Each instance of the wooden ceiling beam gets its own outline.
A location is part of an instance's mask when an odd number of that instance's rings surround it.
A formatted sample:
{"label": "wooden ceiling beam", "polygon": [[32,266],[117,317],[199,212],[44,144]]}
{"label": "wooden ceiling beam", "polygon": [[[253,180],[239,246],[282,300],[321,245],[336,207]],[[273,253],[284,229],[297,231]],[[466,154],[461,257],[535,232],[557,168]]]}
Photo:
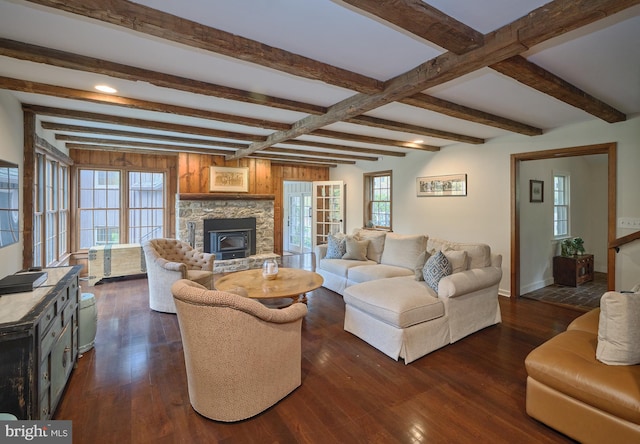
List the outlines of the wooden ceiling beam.
{"label": "wooden ceiling beam", "polygon": [[[98,122],[109,123],[126,126],[168,131],[204,136],[241,140],[253,142],[266,140],[266,136],[256,135],[176,124],[140,119],[79,111],[25,104],[22,109],[30,110],[36,114]],[[383,145],[394,146],[406,148],[431,150],[436,147],[395,140],[369,137],[353,134],[332,131],[320,130],[317,135],[324,137]]]}
{"label": "wooden ceiling beam", "polygon": [[365,148],[342,145],[338,145],[321,142],[310,141],[302,139],[291,139],[281,143],[286,145],[305,146],[311,147],[331,149],[331,150],[346,151],[383,156],[400,157],[404,157],[407,155],[403,152],[369,148]]}
{"label": "wooden ceiling beam", "polygon": [[[221,147],[213,141],[209,142],[208,146],[196,147],[189,145],[176,143],[166,144],[150,142],[132,141],[110,138],[105,138],[78,136],[63,134],[56,134],[55,139],[65,142],[96,145],[123,146],[146,148],[183,152],[188,151],[198,152],[206,154],[210,154],[227,155],[231,149],[215,150]],[[370,161],[377,161],[379,157],[324,152],[299,150],[277,147],[271,147],[262,153],[267,154],[271,153],[290,154],[323,158],[325,157],[329,158]]]}
{"label": "wooden ceiling beam", "polygon": [[544,41],[601,19],[605,16],[613,14],[640,2],[640,0],[554,0],[507,25],[485,36],[484,45],[461,55],[448,52],[422,64],[417,67],[386,82],[384,91],[373,94],[357,94],[331,106],[326,114],[317,116],[309,116],[294,123],[290,130],[279,131],[269,135],[266,141],[252,143],[249,148],[237,152],[228,159],[238,158],[266,148],[280,142],[306,134],[333,123],[359,115],[388,103],[401,99],[520,54],[529,48]]}
{"label": "wooden ceiling beam", "polygon": [[[66,124],[55,122],[41,121],[41,127],[47,130],[78,133],[96,134],[130,138],[145,139],[155,140],[181,144],[191,144],[238,149],[246,148],[248,144],[207,139],[174,136],[168,135],[119,130],[104,128],[75,125]],[[379,156],[403,157],[407,156],[404,152],[367,148],[356,147],[303,140],[289,140],[283,143],[286,145],[304,146],[329,149],[344,152],[351,152]],[[59,133],[54,136],[58,140],[70,140],[69,137],[77,137]]]}
{"label": "wooden ceiling beam", "polygon": [[[226,152],[202,148],[188,147],[179,150],[175,148],[159,147],[154,147],[148,146],[144,147],[133,145],[93,144],[82,143],[66,143],[65,146],[70,150],[83,150],[106,151],[127,152],[140,153],[141,151],[151,153],[164,152],[177,155],[181,152],[188,152],[212,155],[225,155]],[[293,162],[297,164],[304,162],[308,165],[319,166],[329,166],[333,164],[355,164],[355,161],[351,161],[327,159],[316,159],[311,157],[289,156],[282,156],[263,153],[258,153],[247,157],[263,159],[271,159],[279,161]]]}
{"label": "wooden ceiling beam", "polygon": [[262,151],[260,152],[252,153],[252,158],[257,158],[275,160],[281,160],[312,163],[321,164],[331,163],[336,164],[341,164],[352,165],[357,162],[352,160],[332,159],[328,158],[324,159],[302,156],[292,156],[272,154]]}
{"label": "wooden ceiling beam", "polygon": [[543,131],[542,129],[499,116],[482,111],[474,109],[422,93],[418,93],[404,98],[398,101],[401,103],[425,109],[436,112],[456,118],[513,132],[531,136],[541,135]]}
{"label": "wooden ceiling beam", "polygon": [[204,136],[249,141],[257,141],[266,140],[265,136],[233,132],[207,128],[141,119],[87,112],[35,105],[23,104],[23,109],[39,115],[82,120],[92,122],[108,123],[118,125],[141,128],[175,132]]}
{"label": "wooden ceiling beam", "polygon": [[157,86],[187,92],[287,110],[312,114],[320,114],[326,111],[325,107],[271,96],[210,83],[122,64],[29,44],[0,38],[0,55],[33,62],[69,69],[93,73],[136,82],[144,82]]}
{"label": "wooden ceiling beam", "polygon": [[415,35],[457,54],[461,54],[481,46],[484,40],[483,34],[462,23],[448,15],[420,0],[397,0],[393,1],[363,0],[342,0],[342,2],[364,11],[392,24],[408,31]]}
{"label": "wooden ceiling beam", "polygon": [[[351,135],[347,140],[364,143],[369,143],[376,144],[399,147],[409,149],[428,151],[439,151],[441,147],[427,145],[420,143],[416,143],[400,141],[389,139],[385,139],[361,135]],[[317,129],[307,133],[310,135],[344,140],[343,133],[329,130]]]}
{"label": "wooden ceiling beam", "polygon": [[290,128],[289,124],[261,119],[257,119],[218,112],[137,99],[133,99],[115,95],[63,87],[0,76],[0,89],[4,89],[45,95],[102,104],[113,105],[133,109],[158,112],[199,118],[243,125],[260,128],[277,129],[281,130]]}
{"label": "wooden ceiling beam", "polygon": [[484,143],[484,139],[450,132],[441,130],[427,128],[410,124],[395,125],[395,122],[389,122],[388,120],[366,115],[360,115],[346,120],[347,122],[396,131],[400,131],[432,137],[472,144],[480,144]]}
{"label": "wooden ceiling beam", "polygon": [[[239,149],[248,147],[246,143],[231,142],[208,139],[203,139],[183,137],[160,134],[146,133],[118,130],[106,128],[64,124],[55,122],[41,121],[41,127],[48,130],[77,133],[82,133],[141,139],[146,139],[158,141],[162,141],[179,144],[190,144],[210,146],[215,146],[224,148]],[[78,137],[65,134],[55,133],[55,140],[70,140],[69,137]]]}
{"label": "wooden ceiling beam", "polygon": [[382,91],[383,83],[375,79],[258,42],[238,35],[233,34],[139,4],[123,0],[111,0],[107,3],[101,0],[26,0],[32,3],[60,10],[100,21],[141,33],[188,46],[238,59],[300,77],[321,81],[333,85],[364,93],[372,93]]}
{"label": "wooden ceiling beam", "polygon": [[596,98],[552,73],[520,56],[516,56],[491,65],[491,68],[532,88],[593,115],[609,123],[621,122],[626,120],[626,115],[620,111]]}
{"label": "wooden ceiling beam", "polygon": [[[350,4],[375,15],[420,37],[433,42],[454,53],[461,54],[479,46],[477,42],[482,42],[483,36],[479,41],[475,36],[476,31],[459,22],[450,23],[451,18],[419,0],[397,0],[393,2],[373,2],[366,0],[342,0]],[[491,68],[528,86],[587,112],[608,122],[613,123],[626,120],[625,114],[597,99],[568,82],[519,56],[515,56],[490,66]],[[412,102],[426,101],[430,98],[423,94]],[[500,122],[492,117],[489,121],[486,117],[477,123],[488,122]],[[450,33],[454,38],[447,38]]]}

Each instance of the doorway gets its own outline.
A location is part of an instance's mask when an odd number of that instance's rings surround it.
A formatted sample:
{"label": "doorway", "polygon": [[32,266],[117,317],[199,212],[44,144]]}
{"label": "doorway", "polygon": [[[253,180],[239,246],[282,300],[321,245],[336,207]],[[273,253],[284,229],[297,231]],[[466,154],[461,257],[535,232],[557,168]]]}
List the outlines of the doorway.
{"label": "doorway", "polygon": [[[527,191],[521,190],[520,181],[520,168],[523,161],[594,155],[595,154],[606,154],[608,163],[607,172],[607,194],[608,198],[607,211],[607,245],[611,245],[611,242],[615,240],[616,230],[615,226],[616,216],[616,197],[617,169],[616,142],[596,145],[515,154],[511,155],[511,270],[511,283],[510,294],[514,301],[520,296],[521,290],[521,243],[520,239],[521,231],[521,223],[520,204]],[[615,252],[613,248],[607,248],[607,288],[611,290],[615,289]]]}
{"label": "doorway", "polygon": [[312,252],[312,182],[298,181],[285,181],[283,185],[283,252],[297,254]]}

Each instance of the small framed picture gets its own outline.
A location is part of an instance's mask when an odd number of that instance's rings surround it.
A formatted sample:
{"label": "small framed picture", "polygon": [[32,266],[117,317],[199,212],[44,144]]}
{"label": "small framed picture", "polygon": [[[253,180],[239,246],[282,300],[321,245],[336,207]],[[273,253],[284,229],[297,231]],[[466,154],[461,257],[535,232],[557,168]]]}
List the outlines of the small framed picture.
{"label": "small framed picture", "polygon": [[248,176],[249,168],[245,167],[227,167],[211,166],[210,171],[209,188],[211,192],[248,192]]}
{"label": "small framed picture", "polygon": [[537,203],[543,202],[544,196],[544,182],[539,180],[530,180],[530,202]]}

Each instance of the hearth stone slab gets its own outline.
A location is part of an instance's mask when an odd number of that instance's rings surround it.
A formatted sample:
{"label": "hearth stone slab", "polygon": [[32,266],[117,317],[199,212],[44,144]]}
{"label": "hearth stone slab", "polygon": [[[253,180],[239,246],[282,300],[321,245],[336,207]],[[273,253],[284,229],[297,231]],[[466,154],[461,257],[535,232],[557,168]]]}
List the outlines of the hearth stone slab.
{"label": "hearth stone slab", "polygon": [[214,274],[225,273],[251,269],[262,267],[265,260],[268,259],[275,258],[277,262],[281,265],[281,256],[275,253],[264,253],[250,256],[246,258],[242,258],[223,260],[214,260]]}

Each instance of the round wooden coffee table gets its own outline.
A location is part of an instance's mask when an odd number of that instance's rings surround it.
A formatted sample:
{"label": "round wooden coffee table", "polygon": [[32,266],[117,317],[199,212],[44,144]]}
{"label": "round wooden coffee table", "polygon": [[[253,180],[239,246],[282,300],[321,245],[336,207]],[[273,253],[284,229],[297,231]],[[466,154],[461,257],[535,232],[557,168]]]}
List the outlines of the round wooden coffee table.
{"label": "round wooden coffee table", "polygon": [[274,299],[290,298],[294,302],[306,302],[306,293],[322,286],[323,278],[317,273],[306,270],[291,268],[280,268],[276,279],[268,280],[262,277],[262,269],[253,269],[231,273],[215,280],[214,285],[215,289],[225,291],[241,288],[245,290],[248,297],[261,300],[270,306],[282,306],[283,304],[274,303]]}

